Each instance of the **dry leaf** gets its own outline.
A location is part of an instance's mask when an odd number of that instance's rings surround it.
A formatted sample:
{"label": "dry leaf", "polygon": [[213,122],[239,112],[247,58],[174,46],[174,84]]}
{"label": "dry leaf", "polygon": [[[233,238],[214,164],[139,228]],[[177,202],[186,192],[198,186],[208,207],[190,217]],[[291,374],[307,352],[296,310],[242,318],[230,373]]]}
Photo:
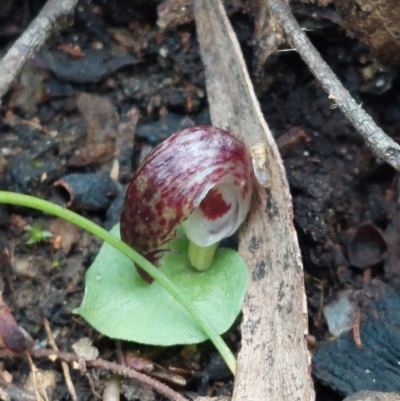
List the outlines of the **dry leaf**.
{"label": "dry leaf", "polygon": [[13,316],[9,307],[4,301],[1,292],[0,295],[0,338],[5,347],[16,353],[21,353],[32,347],[34,343],[33,340],[27,332],[21,327],[17,324]]}
{"label": "dry leaf", "polygon": [[36,389],[41,395],[47,394],[53,390],[56,384],[57,375],[56,371],[52,370],[45,370],[37,369],[35,373],[35,378],[32,370],[26,381],[24,387],[27,392],[34,393]]}
{"label": "dry leaf", "polygon": [[79,241],[80,235],[79,228],[75,225],[65,220],[61,219],[55,219],[50,226],[50,230],[56,238],[60,236],[60,246],[63,251],[66,255],[70,252],[71,248]]}
{"label": "dry leaf", "polygon": [[75,166],[83,166],[101,163],[108,161],[113,157],[115,150],[115,142],[117,135],[117,130],[118,118],[114,106],[108,98],[100,96],[83,93],[78,96],[77,103],[79,109],[88,125],[88,130],[85,147],[79,151],[71,158],[70,163]]}
{"label": "dry leaf", "polygon": [[99,353],[98,349],[96,347],[92,346],[92,341],[90,338],[84,337],[77,342],[72,345],[73,349],[80,359],[82,358],[86,361],[90,361],[94,360],[98,357]]}

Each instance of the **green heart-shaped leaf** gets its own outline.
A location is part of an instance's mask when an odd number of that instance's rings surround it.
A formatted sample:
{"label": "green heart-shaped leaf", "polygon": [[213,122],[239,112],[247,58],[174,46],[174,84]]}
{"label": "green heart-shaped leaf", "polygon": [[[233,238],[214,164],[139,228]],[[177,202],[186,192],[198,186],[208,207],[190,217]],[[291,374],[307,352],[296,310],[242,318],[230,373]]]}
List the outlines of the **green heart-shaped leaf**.
{"label": "green heart-shaped leaf", "polygon": [[[180,304],[162,287],[156,281],[150,285],[141,278],[134,267],[132,261],[113,247],[104,243],[94,262],[87,272],[85,294],[82,304],[77,311],[84,319],[100,332],[108,337],[146,344],[166,346],[180,344],[191,344],[203,341],[208,338],[198,325]],[[213,264],[209,269],[203,272],[198,272],[191,267],[187,255],[188,239],[183,238],[172,241],[168,246],[173,250],[162,258],[161,271],[187,295],[214,327],[219,334],[226,332],[239,314],[246,290],[248,278],[247,266],[238,253],[230,249],[222,249],[217,251]],[[112,234],[119,238],[119,225],[110,230]]]}

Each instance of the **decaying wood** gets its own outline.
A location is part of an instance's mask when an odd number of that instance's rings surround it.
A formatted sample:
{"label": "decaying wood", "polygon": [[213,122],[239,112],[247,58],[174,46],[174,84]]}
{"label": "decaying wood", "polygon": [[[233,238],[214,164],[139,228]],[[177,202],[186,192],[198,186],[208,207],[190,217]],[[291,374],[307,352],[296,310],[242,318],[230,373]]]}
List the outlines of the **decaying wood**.
{"label": "decaying wood", "polygon": [[378,392],[372,391],[362,391],[356,393],[351,396],[344,399],[343,401],[400,401],[400,395],[393,393]]}
{"label": "decaying wood", "polygon": [[370,282],[364,284],[363,288],[355,294],[359,309],[359,334],[361,341],[358,345],[351,330],[342,334],[333,341],[321,343],[317,352],[313,357],[312,363],[313,375],[320,383],[336,392],[345,396],[350,396],[358,392],[366,390],[377,391],[385,391],[400,394],[400,366],[398,362],[400,358],[400,350],[398,346],[400,342],[400,313],[399,308],[400,296],[389,286],[378,279],[374,279]]}
{"label": "decaying wood", "polygon": [[38,15],[0,61],[0,101],[8,90],[14,80],[20,72],[27,61],[32,58],[46,40],[56,29],[64,27],[70,24],[72,20],[72,12],[78,0],[49,0]]}
{"label": "decaying wood", "polygon": [[[158,16],[157,21],[157,25],[163,30],[168,30],[176,28],[180,25],[192,22],[194,19],[193,11],[191,6],[192,0],[166,0],[157,6],[157,12]],[[243,12],[249,12],[248,0],[222,0],[226,8],[232,13],[239,10]],[[260,0],[253,0],[256,1]]]}
{"label": "decaying wood", "polygon": [[399,21],[400,15],[400,2],[397,0],[335,0],[334,2],[337,10],[341,17],[343,26],[350,32],[354,32],[361,41],[368,45],[372,52],[386,62],[399,65],[400,63],[400,25]]}
{"label": "decaying wood", "polygon": [[254,76],[257,80],[257,84],[262,84],[263,72],[265,63],[269,56],[277,50],[281,44],[285,42],[284,34],[280,26],[276,22],[274,18],[271,18],[265,7],[264,0],[251,0],[250,4],[251,4],[253,10],[255,28],[254,39],[254,49],[253,64],[252,68]]}
{"label": "decaying wood", "polygon": [[190,0],[167,0],[157,6],[157,15],[158,13],[157,25],[162,29],[173,28],[182,24],[188,23],[193,20],[193,14],[190,5]]}
{"label": "decaying wood", "polygon": [[238,369],[233,397],[233,401],[252,400],[268,400],[281,401],[294,400],[309,401],[314,400],[314,392],[310,374],[310,360],[304,336],[307,332],[307,312],[302,264],[296,232],[294,228],[291,198],[282,160],[270,131],[264,119],[254,92],[237,39],[229,22],[220,0],[196,0],[193,2],[199,43],[206,72],[206,83],[212,121],[214,125],[227,129],[240,138],[250,147],[258,143],[265,143],[268,159],[268,169],[272,178],[269,189],[257,186],[254,197],[250,217],[240,233],[240,252],[250,268],[250,281],[243,308],[242,345],[238,361]]}
{"label": "decaying wood", "polygon": [[400,145],[387,136],[383,130],[378,127],[372,119],[356,101],[354,100],[322,58],[303,31],[292,14],[288,5],[282,0],[265,0],[265,3],[271,15],[282,28],[290,45],[297,51],[310,70],[328,94],[330,99],[334,102],[345,115],[365,141],[375,155],[381,158],[397,170],[400,170]]}

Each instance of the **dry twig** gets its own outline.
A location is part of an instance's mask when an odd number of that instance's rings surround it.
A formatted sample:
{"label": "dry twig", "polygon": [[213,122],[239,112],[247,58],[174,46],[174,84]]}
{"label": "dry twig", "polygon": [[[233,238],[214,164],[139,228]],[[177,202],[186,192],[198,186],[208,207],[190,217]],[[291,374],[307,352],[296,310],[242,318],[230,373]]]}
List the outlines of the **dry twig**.
{"label": "dry twig", "polygon": [[[61,361],[61,365],[67,387],[73,401],[77,401],[77,394],[74,386],[71,379],[69,368],[68,364],[64,361]],[[48,341],[52,349],[57,351],[59,350],[55,342],[50,326],[48,319],[44,316],[43,321],[45,330],[47,335]]]}
{"label": "dry twig", "polygon": [[[28,360],[29,364],[31,368],[34,387],[35,389],[35,393],[37,401],[49,401],[47,395],[46,391],[43,387],[41,378],[40,374],[29,353],[26,350],[25,354]],[[43,400],[42,393],[44,397],[44,399]],[[37,382],[40,381],[40,383]]]}
{"label": "dry twig", "polygon": [[40,13],[32,22],[18,40],[14,44],[0,61],[0,101],[16,77],[20,72],[27,61],[32,58],[54,30],[67,26],[71,21],[70,16],[78,0],[49,0]]}
{"label": "dry twig", "polygon": [[[126,378],[134,379],[153,388],[157,392],[172,401],[187,401],[187,399],[166,385],[158,381],[132,369],[126,366],[104,360],[99,358],[92,361],[86,361],[86,366],[97,368],[111,372]],[[31,349],[25,352],[34,358],[48,358],[52,360],[55,358],[59,358],[59,359],[69,363],[76,362],[76,363],[80,362],[77,354],[59,351],[42,349]],[[0,358],[13,357],[18,356],[8,349],[4,349],[0,351]]]}
{"label": "dry twig", "polygon": [[282,0],[265,0],[268,9],[271,15],[282,28],[290,45],[296,49],[300,56],[320,83],[329,96],[346,116],[376,156],[381,158],[397,170],[400,170],[400,145],[395,142],[381,130],[359,104],[357,104],[350,94],[344,87],[330,68],[325,62],[310,41],[294,17],[288,5]]}
{"label": "dry twig", "polygon": [[91,376],[90,373],[86,372],[85,375],[89,383],[90,388],[92,392],[92,393],[97,399],[102,400],[103,398],[96,390],[94,381]]}
{"label": "dry twig", "polygon": [[238,41],[227,17],[221,1],[215,0],[194,0],[194,6],[196,23],[202,58],[205,65],[207,90],[213,124],[229,130],[244,141],[250,148],[258,143],[266,144],[267,165],[271,178],[271,187],[267,189],[257,186],[251,208],[252,212],[247,223],[241,230],[239,250],[249,267],[250,279],[246,297],[243,307],[242,340],[233,400],[272,400],[276,401],[293,400],[311,401],[315,398],[310,373],[310,360],[305,337],[307,333],[307,309],[304,286],[304,276],[297,237],[293,222],[293,214],[290,193],[282,160],[275,142],[264,119],[246,68]]}
{"label": "dry twig", "polygon": [[353,319],[353,335],[354,341],[358,348],[361,348],[362,346],[361,335],[360,331],[361,317],[361,308],[359,307],[357,307],[354,318]]}

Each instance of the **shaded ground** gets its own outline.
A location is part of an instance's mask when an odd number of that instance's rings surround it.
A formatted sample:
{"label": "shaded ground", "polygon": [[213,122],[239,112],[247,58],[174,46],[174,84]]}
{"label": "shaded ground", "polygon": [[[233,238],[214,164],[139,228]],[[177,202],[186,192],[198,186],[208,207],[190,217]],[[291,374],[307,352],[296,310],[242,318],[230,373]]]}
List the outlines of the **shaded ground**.
{"label": "shaded ground", "polygon": [[[156,2],[145,2],[101,1],[90,4],[79,2],[74,27],[52,38],[23,74],[3,103],[0,124],[0,188],[36,195],[71,207],[109,229],[117,220],[121,193],[140,159],[156,144],[173,132],[190,125],[209,123],[203,71],[194,24],[181,25],[174,30],[162,32],[156,26]],[[269,58],[262,81],[257,83],[262,111],[276,139],[294,127],[302,129],[310,141],[297,143],[284,157],[294,205],[294,216],[305,268],[311,334],[315,336],[319,346],[330,337],[320,308],[344,288],[362,288],[363,272],[350,266],[347,249],[352,234],[361,223],[372,222],[382,231],[388,230],[390,221],[396,218],[395,173],[390,167],[377,161],[339,111],[331,108],[326,95],[294,52],[278,52]],[[100,243],[91,236],[31,210],[3,206],[1,210],[2,246],[16,256],[12,273],[5,260],[3,264],[4,296],[19,323],[36,339],[44,340],[43,315],[49,319],[60,349],[70,350],[73,343],[85,336],[91,337],[103,358],[117,358],[118,352],[115,342],[104,338],[70,312],[82,301],[85,270],[94,259]],[[399,71],[380,64],[369,56],[368,50],[346,35],[335,22],[337,18],[334,10],[295,5],[296,17],[311,30],[309,36],[342,82],[388,134],[397,139],[400,127]],[[0,27],[0,49],[4,52],[40,8],[43,1],[8,1],[0,6],[0,18],[8,22]],[[207,343],[196,348],[180,347],[166,350],[138,348],[149,358],[163,364],[202,371],[212,356],[212,347]],[[251,66],[253,29],[252,17],[239,8],[230,7],[231,19],[249,66]],[[77,172],[92,173],[80,187],[100,185],[108,191],[91,191],[95,196],[89,199],[68,193],[65,176]],[[371,274],[389,283],[399,292],[396,257],[392,255],[391,263],[379,264]],[[19,358],[5,361],[3,367],[14,375],[14,383],[23,383],[29,371],[27,361]],[[25,244],[31,235],[25,229],[26,224],[50,231],[60,239],[29,245]],[[208,390],[214,395],[229,389],[231,384],[222,375],[214,389],[199,381],[192,383],[187,389],[202,394]],[[87,378],[76,372],[71,372],[80,400],[95,399]],[[60,373],[51,399],[70,399]],[[151,391],[141,396],[133,394],[135,386],[127,385],[125,399],[159,400]],[[317,384],[318,400],[340,400],[340,396]],[[102,380],[95,371],[90,371],[95,390],[101,393]],[[232,345],[239,347],[239,334],[235,328],[227,336]],[[60,369],[50,361],[37,361],[41,369]],[[109,175],[114,178],[99,182],[98,174]],[[58,179],[62,184],[52,187]]]}

